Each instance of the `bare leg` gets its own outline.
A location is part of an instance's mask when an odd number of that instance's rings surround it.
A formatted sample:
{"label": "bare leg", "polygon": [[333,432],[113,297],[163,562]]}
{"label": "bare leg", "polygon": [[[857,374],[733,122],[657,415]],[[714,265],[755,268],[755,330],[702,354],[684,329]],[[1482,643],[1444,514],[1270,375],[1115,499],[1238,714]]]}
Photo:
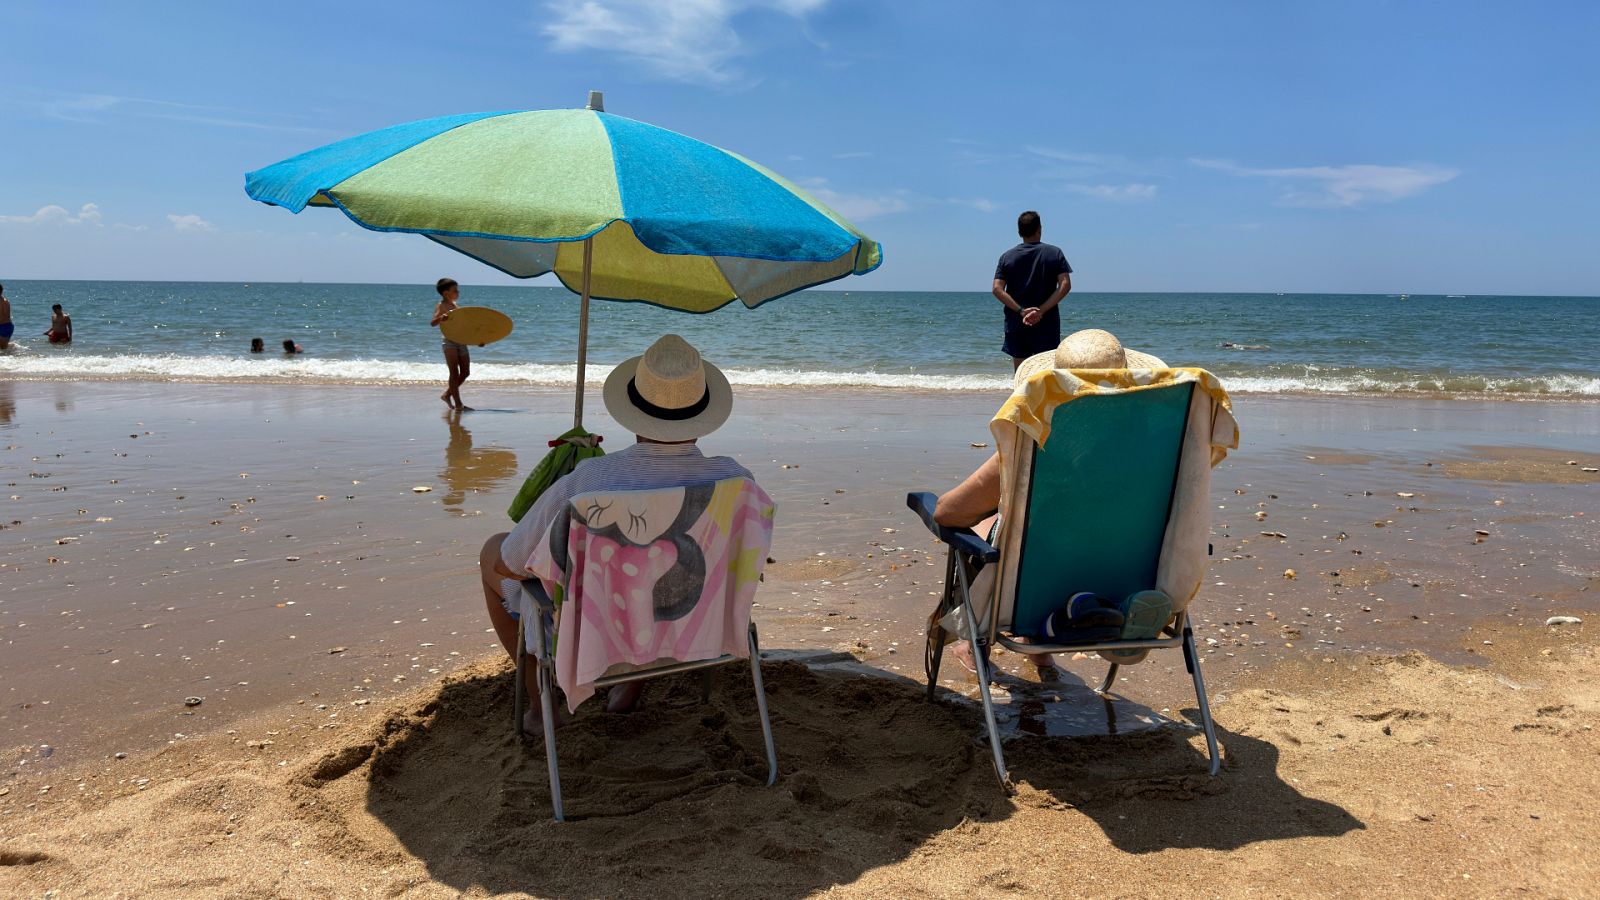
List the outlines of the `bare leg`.
{"label": "bare leg", "polygon": [[440,395],[441,399],[452,407],[459,405],[459,387],[461,379],[460,372],[459,351],[452,347],[447,346],[442,349],[448,372],[448,381],[446,391]]}
{"label": "bare leg", "polygon": [[465,405],[461,399],[459,389],[470,376],[470,356],[468,351],[461,349],[458,353],[458,375],[455,382],[454,398],[458,409],[469,411],[473,409]]}
{"label": "bare leg", "polygon": [[[976,671],[969,642],[962,640],[957,640],[951,647],[951,651],[966,668]],[[1042,654],[1036,655],[1030,654],[1026,656],[1039,670],[1050,671],[1057,667],[1052,654]]]}
{"label": "bare leg", "polygon": [[1012,357],[1013,367],[1014,371],[1019,368],[1021,364],[1024,360],[1024,358]]}
{"label": "bare leg", "polygon": [[643,681],[633,681],[616,685],[609,690],[606,712],[619,713],[631,712],[637,703],[643,687]]}
{"label": "bare leg", "polygon": [[[508,533],[499,533],[490,537],[485,543],[480,553],[480,571],[489,617],[499,639],[509,656],[515,659],[518,623],[504,608],[500,594],[502,577],[494,571],[495,564],[500,558],[501,546]],[[531,704],[531,711],[538,713],[540,698],[534,665],[525,667],[524,678]]]}

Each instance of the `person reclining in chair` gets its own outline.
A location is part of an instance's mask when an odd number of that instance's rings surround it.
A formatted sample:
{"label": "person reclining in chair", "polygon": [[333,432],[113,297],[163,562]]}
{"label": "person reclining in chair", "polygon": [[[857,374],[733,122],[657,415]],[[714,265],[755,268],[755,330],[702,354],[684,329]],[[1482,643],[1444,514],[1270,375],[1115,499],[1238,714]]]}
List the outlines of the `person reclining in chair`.
{"label": "person reclining in chair", "polygon": [[[1021,384],[1037,373],[1055,368],[1068,369],[1166,368],[1166,364],[1154,356],[1125,348],[1114,335],[1099,329],[1085,329],[1064,338],[1055,350],[1032,355],[1019,365],[1014,375],[1014,386]],[[946,527],[969,528],[988,541],[998,521],[1001,492],[1001,460],[997,451],[957,486],[939,497],[934,512],[935,522]],[[968,671],[975,671],[969,645],[958,640],[951,651]],[[1054,670],[1054,660],[1049,654],[1029,656],[1040,670]],[[988,592],[974,584],[975,617],[982,621],[984,610],[976,608],[978,599],[988,600]],[[952,630],[965,639],[965,621],[957,615]]]}
{"label": "person reclining in chair", "polygon": [[[726,377],[683,338],[669,333],[656,341],[643,354],[619,364],[608,377],[603,391],[606,409],[618,423],[636,433],[636,444],[614,453],[582,461],[574,471],[552,483],[510,532],[492,535],[484,544],[480,556],[480,569],[488,613],[501,643],[515,660],[518,624],[509,611],[520,597],[520,581],[531,576],[525,567],[538,541],[574,495],[596,491],[644,490],[685,486],[736,477],[753,478],[749,471],[729,457],[704,457],[695,442],[724,424],[732,409],[732,392]],[[608,697],[607,711],[626,712],[636,704],[642,681],[615,685]],[[530,728],[536,729],[539,710],[534,667],[527,668],[526,677],[534,706],[526,713]]]}

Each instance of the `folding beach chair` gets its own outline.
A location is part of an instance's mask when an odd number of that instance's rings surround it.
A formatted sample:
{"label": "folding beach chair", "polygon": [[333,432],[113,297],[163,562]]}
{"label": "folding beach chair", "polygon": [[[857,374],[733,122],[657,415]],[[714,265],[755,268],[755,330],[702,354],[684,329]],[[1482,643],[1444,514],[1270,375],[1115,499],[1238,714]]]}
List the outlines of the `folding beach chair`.
{"label": "folding beach chair", "polygon": [[[555,820],[565,821],[554,729],[555,687],[562,687],[571,710],[595,692],[617,684],[713,667],[748,657],[767,757],[769,786],[777,779],[776,755],[761,671],[758,631],[749,617],[756,586],[770,547],[773,507],[769,497],[749,479],[733,478],[706,484],[658,490],[582,494],[573,498],[546,534],[528,568],[540,576],[524,581],[518,616],[514,728],[522,737],[526,666],[531,656],[541,701],[542,723]],[[709,699],[710,673],[706,671],[701,696]],[[553,583],[554,599],[544,588]]]}
{"label": "folding beach chair", "polygon": [[[1223,391],[1208,372],[1189,370],[1040,372],[1015,392],[992,424],[1002,458],[1002,522],[993,546],[969,530],[941,527],[933,521],[934,494],[909,493],[908,505],[949,548],[944,592],[929,625],[926,665],[929,699],[934,696],[949,623],[958,616],[972,647],[996,774],[1003,786],[1010,786],[989,687],[991,668],[984,651],[995,644],[1021,654],[1098,652],[1112,661],[1097,693],[1109,692],[1121,665],[1139,661],[1150,651],[1181,648],[1195,689],[1213,776],[1221,767],[1215,733],[1186,606],[1199,587],[1209,553],[1209,471],[1230,446],[1237,447],[1237,431]],[[1119,601],[1138,591],[1160,588],[1173,598],[1174,614],[1156,638],[1089,643],[1051,643],[1044,638],[1044,624],[1075,592],[1086,591]],[[973,572],[991,566],[983,592],[973,592]]]}

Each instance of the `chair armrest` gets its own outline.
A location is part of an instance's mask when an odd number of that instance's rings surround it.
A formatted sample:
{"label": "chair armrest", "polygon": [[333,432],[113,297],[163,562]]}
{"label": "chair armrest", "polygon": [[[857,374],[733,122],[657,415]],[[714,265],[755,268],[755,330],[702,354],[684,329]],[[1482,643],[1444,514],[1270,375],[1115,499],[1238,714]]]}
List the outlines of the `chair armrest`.
{"label": "chair armrest", "polygon": [[937,500],[936,496],[929,492],[913,492],[907,494],[907,505],[939,540],[953,547],[967,556],[981,559],[987,563],[995,562],[999,557],[999,551],[969,529],[944,526],[934,521],[934,512]]}

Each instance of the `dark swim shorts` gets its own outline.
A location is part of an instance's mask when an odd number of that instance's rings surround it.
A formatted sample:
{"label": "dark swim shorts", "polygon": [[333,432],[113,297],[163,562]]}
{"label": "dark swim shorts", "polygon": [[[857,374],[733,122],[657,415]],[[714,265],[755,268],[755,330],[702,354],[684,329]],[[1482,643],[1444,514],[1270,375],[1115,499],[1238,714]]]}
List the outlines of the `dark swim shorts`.
{"label": "dark swim shorts", "polygon": [[0,324],[0,337],[8,339],[12,337],[15,328],[14,323],[6,323],[4,324]]}

